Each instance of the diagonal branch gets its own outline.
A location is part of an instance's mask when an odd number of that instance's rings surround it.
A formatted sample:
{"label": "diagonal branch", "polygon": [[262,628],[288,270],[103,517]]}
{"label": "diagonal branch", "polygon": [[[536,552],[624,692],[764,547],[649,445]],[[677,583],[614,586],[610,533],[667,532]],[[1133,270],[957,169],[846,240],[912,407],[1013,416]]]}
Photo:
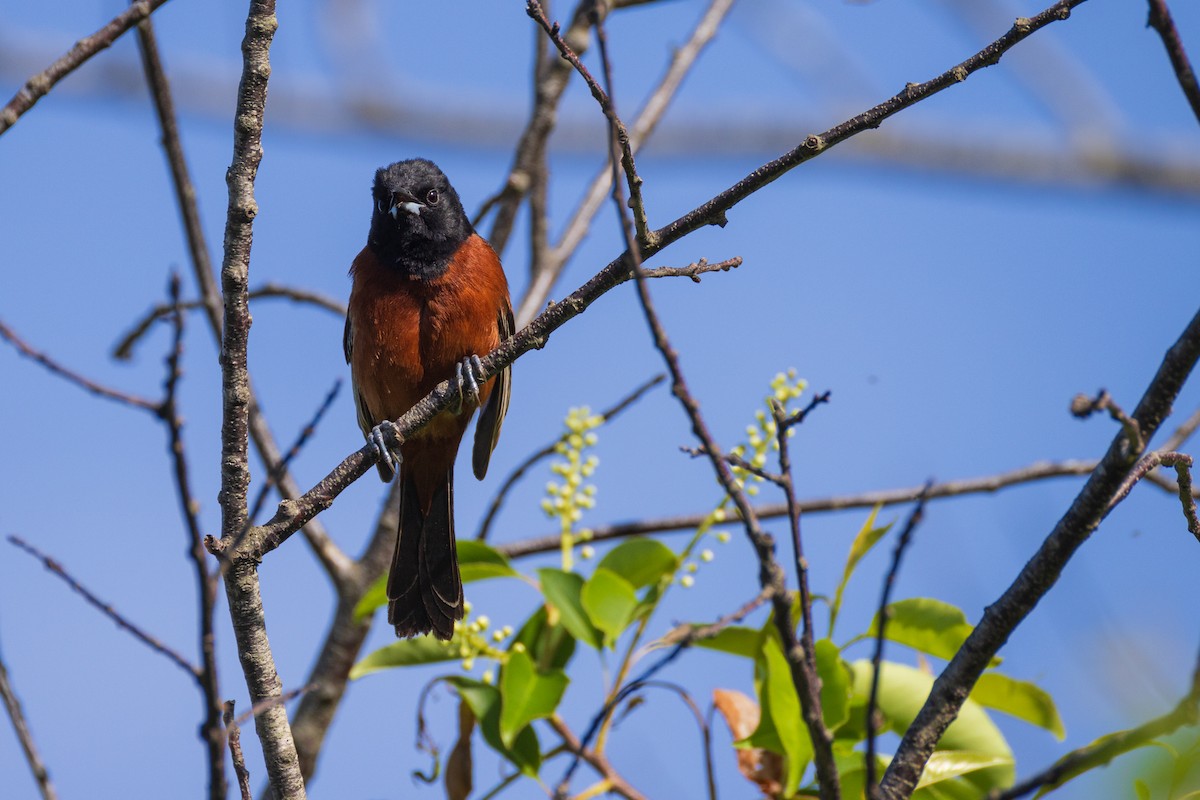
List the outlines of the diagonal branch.
{"label": "diagonal branch", "polygon": [[66,53],[42,72],[30,78],[25,84],[0,112],[0,136],[8,130],[61,80],[95,55],[108,47],[119,37],[143,20],[148,19],[151,13],[164,4],[167,0],[139,0],[94,33],[80,40]]}
{"label": "diagonal branch", "polygon": [[1200,122],[1200,86],[1184,47],[1165,0],[1148,0],[1150,6],[1148,25],[1156,30],[1162,40],[1173,69],[1182,90],[1198,122]]}
{"label": "diagonal branch", "polygon": [[104,386],[60,364],[49,356],[34,348],[17,335],[8,325],[0,320],[0,337],[9,342],[23,356],[40,364],[52,373],[96,396],[157,414],[160,412],[160,403]]}
{"label": "diagonal branch", "polygon": [[66,571],[62,565],[16,535],[8,535],[7,539],[10,543],[40,561],[46,569],[56,575],[87,602],[110,619],[119,627],[126,631],[154,651],[164,656],[196,681],[200,681],[200,670],[179,653],[117,612],[111,605],[101,600]]}
{"label": "diagonal branch", "polygon": [[27,762],[37,784],[42,800],[57,800],[57,793],[30,731],[18,698],[12,687],[8,672],[2,657],[0,657],[0,699],[6,710]]}

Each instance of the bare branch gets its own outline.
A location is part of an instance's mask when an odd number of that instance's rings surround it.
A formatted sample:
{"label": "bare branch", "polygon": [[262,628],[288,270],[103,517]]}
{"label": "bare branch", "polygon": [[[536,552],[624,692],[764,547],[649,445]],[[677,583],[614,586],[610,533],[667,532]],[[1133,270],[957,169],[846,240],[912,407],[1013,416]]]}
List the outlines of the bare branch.
{"label": "bare branch", "polygon": [[0,336],[14,346],[19,354],[40,364],[52,373],[96,396],[145,410],[155,414],[160,413],[160,403],[104,386],[65,367],[44,353],[35,349],[18,336],[8,325],[0,320]]}
{"label": "bare branch", "polygon": [[[922,520],[927,496],[923,494],[918,500],[898,538],[893,553],[892,561],[883,583],[877,614],[878,621],[872,658],[872,676],[866,714],[865,784],[868,799],[877,797],[878,788],[875,781],[876,771],[876,739],[878,727],[877,713],[881,666],[887,626],[890,616],[889,606],[891,593],[898,575],[903,555],[911,542],[912,535]],[[931,479],[925,486],[926,491],[933,484]]]}
{"label": "bare branch", "polygon": [[168,431],[168,440],[180,508],[190,541],[189,555],[195,571],[199,609],[199,648],[201,659],[198,679],[203,695],[205,718],[200,732],[208,748],[209,792],[211,800],[223,800],[227,794],[222,725],[222,711],[215,649],[214,614],[217,592],[217,576],[209,571],[199,518],[199,505],[191,489],[188,464],[182,435],[183,421],[178,411],[177,391],[180,378],[183,347],[184,316],[179,307],[180,279],[173,273],[170,285],[170,295],[175,308],[172,318],[174,331],[173,344],[166,360],[165,396],[161,408],[160,417]]}
{"label": "bare branch", "polygon": [[[934,500],[980,493],[992,493],[1005,488],[1057,477],[1089,475],[1098,462],[1094,460],[1070,460],[1058,462],[1039,462],[1007,472],[982,477],[962,479],[936,484],[929,488],[927,499]],[[803,514],[897,505],[918,500],[925,487],[917,486],[868,492],[854,495],[839,495],[797,501],[797,510]],[[592,528],[592,542],[603,541],[653,533],[693,530],[709,517],[707,512],[662,518],[657,518]],[[511,559],[556,550],[560,545],[560,537],[556,534],[496,545],[497,549]],[[759,519],[782,517],[788,514],[787,504],[781,503],[755,506],[754,510]],[[727,521],[737,523],[738,517],[734,516]],[[1176,487],[1172,484],[1168,489],[1175,493]]]}
{"label": "bare branch", "polygon": [[628,800],[645,800],[644,796],[630,785],[613,767],[604,755],[584,746],[561,718],[556,714],[546,719],[570,751],[578,754],[600,774],[608,784],[608,790]]}
{"label": "bare branch", "polygon": [[1200,86],[1190,62],[1165,0],[1148,0],[1150,9],[1148,21],[1148,25],[1156,30],[1162,40],[1173,69],[1182,90],[1198,122],[1200,122]]}
{"label": "bare branch", "polygon": [[10,543],[42,562],[43,566],[62,580],[88,603],[112,620],[117,626],[125,630],[151,649],[164,656],[196,681],[200,682],[200,670],[179,653],[139,627],[118,612],[109,604],[101,600],[66,571],[62,565],[16,535],[8,535],[7,539]]}
{"label": "bare branch", "polygon": [[39,74],[32,76],[0,112],[0,135],[10,129],[23,114],[29,110],[62,79],[95,55],[108,47],[119,37],[141,21],[148,18],[153,11],[164,4],[167,0],[139,0],[96,32],[78,41],[69,51]]}
{"label": "bare branch", "polygon": [[237,778],[241,800],[252,800],[252,792],[249,773],[246,766],[240,742],[240,726],[234,722],[234,700],[228,700],[224,705],[223,720],[227,734],[229,749]]}
{"label": "bare branch", "polygon": [[46,767],[37,748],[26,720],[19,700],[11,684],[8,671],[1,655],[0,657],[0,700],[4,705],[14,730],[43,800],[57,800],[57,794]]}
{"label": "bare branch", "polygon": [[[344,304],[318,293],[274,283],[265,283],[260,288],[249,290],[248,297],[251,301],[261,299],[286,299],[301,304],[305,304],[326,310],[340,317],[344,317],[346,312]],[[170,316],[174,308],[164,303],[152,308],[132,326],[114,347],[113,357],[123,360],[131,358],[135,347],[157,321]],[[179,306],[184,310],[193,310],[199,308],[209,308],[205,299],[182,302]],[[211,274],[211,266],[206,262],[202,268]],[[203,258],[207,259],[207,248],[202,248],[199,252],[204,252]],[[189,182],[187,191],[191,191]],[[193,258],[198,257],[194,251]]]}

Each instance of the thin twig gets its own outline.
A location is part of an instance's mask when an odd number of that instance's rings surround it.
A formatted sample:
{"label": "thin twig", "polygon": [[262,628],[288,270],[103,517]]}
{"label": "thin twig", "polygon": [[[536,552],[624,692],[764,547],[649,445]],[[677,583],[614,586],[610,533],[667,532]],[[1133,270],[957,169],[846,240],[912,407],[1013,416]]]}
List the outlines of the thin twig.
{"label": "thin twig", "polygon": [[[616,147],[620,150],[621,165],[627,180],[630,199],[629,207],[632,211],[637,241],[643,245],[649,243],[649,231],[641,188],[642,180],[637,174],[627,129],[617,114],[609,95],[590,74],[575,52],[559,34],[558,23],[550,24],[538,0],[527,0],[526,13],[542,27],[564,58],[568,60],[585,81],[609,122]],[[591,21],[597,32],[598,41],[603,35],[603,16],[593,5]],[[612,82],[605,80],[610,88]]]}
{"label": "thin twig", "polygon": [[280,462],[271,468],[251,507],[249,518],[251,522],[257,517],[270,491],[286,471],[291,463],[315,433],[320,422],[335,400],[342,386],[342,378],[337,378],[313,416],[300,432],[295,440]]}
{"label": "thin twig", "polygon": [[1137,483],[1153,474],[1154,470],[1162,465],[1176,469],[1178,494],[1189,531],[1200,541],[1200,522],[1197,518],[1197,508],[1193,494],[1190,468],[1194,464],[1191,456],[1176,452],[1165,452],[1158,450],[1147,454],[1141,458],[1118,488],[1109,503],[1109,509],[1114,508],[1127,497]]}
{"label": "thin twig", "polygon": [[139,0],[91,35],[79,40],[69,51],[40,73],[31,77],[0,112],[0,136],[12,127],[21,116],[29,110],[61,80],[95,55],[108,47],[118,38],[166,2],[166,0]]}
{"label": "thin twig", "polygon": [[584,746],[574,733],[558,715],[554,714],[546,720],[559,736],[570,751],[575,753],[595,769],[608,783],[611,791],[629,800],[645,800],[644,796],[630,785],[612,766],[606,756]]}
{"label": "thin twig", "polygon": [[[492,501],[475,538],[480,541],[485,541],[495,518],[512,487],[534,466],[541,461],[554,455],[556,446],[565,440],[564,434],[526,458],[504,480]],[[615,418],[638,400],[647,392],[666,378],[660,374],[638,387],[610,408],[600,412],[599,416],[607,423]]]}
{"label": "thin twig", "polygon": [[4,705],[14,730],[43,800],[57,800],[57,794],[46,767],[37,748],[25,717],[19,700],[12,686],[8,672],[2,656],[0,656],[0,700]]}
{"label": "thin twig", "polygon": [[988,795],[988,800],[1016,800],[1044,787],[1050,789],[1059,786],[1064,779],[1106,765],[1116,757],[1140,746],[1172,733],[1180,728],[1200,724],[1200,660],[1198,660],[1192,675],[1190,690],[1173,710],[1138,727],[1108,735],[1090,744],[1072,751],[1058,760],[1049,768],[1004,790],[997,790]]}
{"label": "thin twig", "polygon": [[[886,638],[886,627],[890,617],[889,605],[891,593],[898,575],[903,555],[911,542],[912,534],[922,520],[927,496],[921,496],[910,514],[896,542],[889,570],[884,579],[877,614],[878,621],[872,658],[872,676],[866,714],[865,786],[868,800],[875,798],[878,790],[876,783],[876,749],[878,698],[883,651]],[[927,490],[932,484],[931,479],[925,485]]]}
{"label": "thin twig", "polygon": [[688,692],[680,685],[664,681],[646,681],[640,685],[645,688],[660,688],[674,693],[681,699],[692,713],[702,737],[702,751],[705,767],[706,788],[709,800],[717,800],[717,792],[712,744],[711,726],[699,706]]}
{"label": "thin twig", "polygon": [[[687,42],[675,51],[664,75],[647,100],[630,129],[629,135],[630,145],[634,153],[650,138],[674,97],[703,50],[712,39],[732,6],[733,0],[713,0],[693,30]],[[530,284],[516,314],[519,326],[523,326],[544,306],[563,269],[587,234],[592,220],[606,199],[611,183],[612,175],[606,160],[565,226],[557,244],[553,247],[541,272],[531,275]],[[568,63],[561,59],[554,59],[557,63],[569,68]],[[564,39],[570,44],[575,41],[569,33]]]}
{"label": "thin twig", "polygon": [[241,800],[252,800],[252,792],[249,773],[246,766],[240,740],[240,726],[234,722],[234,700],[229,700],[224,704],[223,719],[230,752],[238,783]]}
{"label": "thin twig", "polygon": [[812,410],[829,400],[829,391],[814,396],[805,408],[789,416],[783,405],[772,396],[770,405],[775,424],[780,475],[777,483],[785,493],[799,593],[801,624],[799,641],[801,661],[797,666],[805,672],[805,680],[797,683],[797,690],[806,690],[810,695],[802,706],[802,714],[812,742],[830,743],[828,749],[823,745],[813,747],[816,759],[829,758],[831,763],[817,767],[818,771],[836,780],[837,768],[832,759],[832,736],[824,721],[824,714],[820,693],[822,685],[816,662],[812,615],[812,599],[808,578],[808,564],[803,551],[801,529],[801,514],[795,496],[789,442],[792,429],[801,423]]}
{"label": "thin twig", "polygon": [[312,683],[283,692],[277,696],[269,698],[257,703],[248,710],[237,716],[233,725],[239,727],[268,711],[283,705],[319,687]]}
{"label": "thin twig", "polygon": [[[345,317],[345,304],[318,293],[274,283],[268,283],[249,291],[248,297],[251,301],[263,299],[286,299],[302,305],[310,305],[327,311],[339,317]],[[132,325],[130,330],[122,336],[113,349],[113,357],[124,360],[131,358],[135,348],[158,320],[168,317],[173,312],[173,308],[165,303],[152,308]],[[189,311],[209,307],[204,299],[186,301],[180,304],[181,309]],[[202,248],[192,255],[194,259],[197,253],[204,253],[203,258],[207,258],[207,248]],[[190,190],[190,181],[183,190],[177,188],[177,192]],[[211,265],[203,268],[211,271]]]}
{"label": "thin twig", "polygon": [[[1070,460],[1058,462],[1037,462],[1028,466],[993,475],[949,481],[931,486],[927,496],[928,501],[982,493],[993,493],[1005,488],[1054,478],[1087,475],[1096,467],[1096,460]],[[807,514],[898,505],[915,501],[921,496],[924,487],[917,486],[867,492],[853,495],[839,495],[797,500],[797,511]],[[710,512],[649,519],[592,528],[592,541],[604,541],[654,533],[693,530],[707,519]],[[511,559],[554,550],[560,546],[561,537],[556,534],[498,544],[496,548]],[[754,510],[759,519],[783,517],[789,513],[786,503],[755,505]],[[733,523],[739,521],[735,511],[726,522]],[[1173,481],[1168,489],[1173,493],[1178,490]],[[1153,480],[1156,473],[1151,473],[1147,478]]]}
{"label": "thin twig", "polygon": [[45,568],[56,575],[87,602],[148,647],[164,656],[196,681],[200,682],[200,670],[179,653],[133,623],[114,609],[111,605],[101,600],[66,571],[62,565],[16,535],[8,535],[7,539],[10,543],[42,562]]}
{"label": "thin twig", "polygon": [[165,390],[160,417],[167,429],[169,450],[171,456],[178,500],[190,543],[189,554],[195,573],[199,611],[199,647],[201,662],[198,678],[202,692],[205,717],[201,727],[201,734],[208,748],[209,792],[211,800],[224,800],[228,790],[222,739],[222,709],[215,649],[214,614],[218,585],[217,576],[208,569],[199,517],[199,505],[191,489],[189,471],[182,432],[183,421],[178,409],[177,397],[183,349],[184,315],[178,306],[180,298],[180,279],[173,273],[170,284],[170,296],[176,310],[171,318],[173,329],[173,343],[166,360],[167,374],[164,384]]}
{"label": "thin twig", "polygon": [[1156,30],[1161,38],[1180,86],[1198,122],[1200,122],[1200,86],[1168,8],[1164,0],[1148,0],[1150,7],[1148,25]]}
{"label": "thin twig", "polygon": [[0,337],[12,344],[20,354],[40,364],[52,373],[96,396],[111,400],[158,414],[160,410],[158,402],[104,386],[78,373],[63,366],[42,352],[35,349],[18,336],[8,325],[0,320]]}

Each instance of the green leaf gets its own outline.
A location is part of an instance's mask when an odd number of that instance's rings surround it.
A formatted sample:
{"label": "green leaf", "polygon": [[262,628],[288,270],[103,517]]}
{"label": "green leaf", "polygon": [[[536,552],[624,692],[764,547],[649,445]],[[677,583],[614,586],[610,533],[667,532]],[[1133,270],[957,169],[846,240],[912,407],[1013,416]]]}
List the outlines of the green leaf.
{"label": "green leaf", "polygon": [[499,685],[501,700],[499,727],[500,737],[505,747],[512,747],[517,735],[533,721],[550,716],[555,711],[569,682],[568,678],[563,672],[555,670],[542,674],[537,671],[529,654],[521,650],[512,650],[501,672]]}
{"label": "green leaf", "polygon": [[761,645],[761,630],[740,626],[730,626],[723,629],[714,636],[695,641],[695,646],[753,659],[757,658]]}
{"label": "green leaf", "polygon": [[635,537],[626,540],[606,554],[598,564],[598,568],[608,569],[625,579],[636,589],[656,583],[662,578],[676,570],[679,562],[677,555],[667,547],[657,540],[643,537]]}
{"label": "green leaf", "polygon": [[[885,729],[901,734],[908,728],[927,698],[933,685],[933,678],[924,672],[905,665],[884,661],[880,668],[881,675],[877,708],[883,717]],[[962,706],[956,719],[945,731],[938,745],[939,750],[967,751],[1012,760],[1012,752],[1003,736],[981,705],[968,698]],[[870,660],[858,660],[848,665],[853,681],[852,715],[856,718],[856,724],[861,725],[868,701],[873,670]],[[1013,766],[1004,764],[971,773],[966,779],[978,789],[985,790],[1010,785],[1014,778]]]}
{"label": "green leaf", "polygon": [[[931,598],[912,598],[891,603],[888,607],[890,617],[885,628],[885,638],[896,643],[903,644],[924,653],[947,660],[951,659],[974,628],[960,609],[950,604]],[[879,617],[877,613],[864,638],[873,638],[877,636]],[[990,666],[998,665],[1001,659],[993,658]]]}
{"label": "green leaf", "polygon": [[1065,730],[1052,697],[1046,692],[1032,683],[1017,680],[998,673],[984,673],[977,682],[970,695],[971,699],[982,705],[1008,714],[1048,730],[1060,741],[1065,738]]}
{"label": "green leaf", "polygon": [[813,755],[811,741],[802,720],[799,700],[792,680],[790,668],[776,635],[764,635],[760,658],[756,664],[756,687],[761,711],[760,724],[751,735],[737,744],[741,746],[760,747],[784,755],[787,762],[787,773],[783,796],[793,796]]}
{"label": "green leaf", "polygon": [[352,667],[349,677],[353,680],[373,672],[391,668],[457,660],[461,658],[458,644],[453,640],[449,642],[442,642],[431,636],[421,636],[416,638],[393,642],[367,655]]}
{"label": "green leaf", "polygon": [[528,725],[516,735],[511,746],[505,745],[500,734],[499,724],[501,704],[500,691],[494,686],[464,677],[451,677],[446,680],[456,688],[461,698],[468,704],[479,723],[481,732],[488,745],[511,762],[524,774],[533,778],[537,778],[541,763],[540,745],[532,726]]}
{"label": "green leaf", "polygon": [[851,547],[844,570],[842,578],[836,590],[833,602],[830,607],[830,618],[829,627],[831,636],[840,608],[845,588],[858,563],[891,528],[892,523],[879,527],[875,527],[875,521],[881,506],[875,506],[857,535]]}
{"label": "green leaf", "polygon": [[460,569],[461,581],[465,583],[499,577],[519,577],[519,575],[511,566],[508,559],[498,551],[484,543],[476,540],[461,540],[456,543],[457,556]]}
{"label": "green leaf", "polygon": [[581,595],[584,582],[582,577],[577,574],[551,568],[543,568],[538,570],[542,590],[548,602],[557,610],[559,621],[575,638],[584,642],[596,649],[601,649],[603,642],[603,635],[592,623],[582,604]]}
{"label": "green leaf", "polygon": [[1138,800],[1151,800],[1151,793],[1147,784],[1143,781],[1135,778],[1134,785],[1135,792]]}
{"label": "green leaf", "polygon": [[522,644],[531,655],[540,671],[563,670],[575,651],[576,639],[560,624],[548,625],[548,613],[545,605],[541,605],[525,622],[515,636],[509,646],[510,652],[517,643]]}
{"label": "green leaf", "polygon": [[829,639],[822,639],[814,643],[816,666],[822,685],[820,694],[826,727],[832,731],[836,729],[849,718],[849,708],[851,684],[849,671],[840,656],[839,648]]}
{"label": "green leaf", "polygon": [[633,586],[627,580],[616,573],[604,567],[598,567],[584,585],[581,592],[581,603],[595,627],[602,631],[608,644],[614,647],[616,641],[632,620],[638,604],[638,600]]}
{"label": "green leaf", "polygon": [[373,614],[375,610],[387,604],[386,586],[387,575],[383,574],[378,580],[374,582],[356,605],[354,612],[354,621],[359,622]]}
{"label": "green leaf", "polygon": [[1012,767],[1013,761],[1011,756],[955,750],[938,750],[931,755],[922,773],[916,788],[919,789],[956,778],[971,773],[990,768],[1004,766]]}

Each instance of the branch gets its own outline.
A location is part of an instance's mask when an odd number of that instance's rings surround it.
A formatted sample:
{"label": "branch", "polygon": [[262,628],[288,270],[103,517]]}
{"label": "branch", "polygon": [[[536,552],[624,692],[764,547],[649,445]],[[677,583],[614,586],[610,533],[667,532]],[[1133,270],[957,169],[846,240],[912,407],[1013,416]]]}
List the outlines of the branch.
{"label": "branch", "polygon": [[166,0],[139,0],[93,34],[78,41],[69,51],[39,74],[32,76],[0,112],[0,136],[10,129],[23,114],[29,110],[61,80],[99,52],[110,46],[116,39],[143,20],[149,18],[150,14],[166,2]]}
{"label": "branch", "polygon": [[252,793],[249,773],[246,766],[240,742],[240,726],[235,723],[233,714],[235,701],[229,700],[224,705],[223,717],[231,757],[237,778],[241,800],[252,800]]}
{"label": "branch", "polygon": [[0,657],[0,701],[2,701],[10,719],[13,728],[38,787],[43,800],[57,800],[57,794],[28,727],[20,702],[12,687],[7,670],[2,657]]}
{"label": "branch", "polygon": [[[541,461],[554,455],[556,446],[565,440],[565,435],[557,438],[529,456],[515,468],[502,483],[492,501],[475,538],[480,541],[485,541],[495,517],[512,487],[534,466]],[[642,397],[649,390],[663,381],[665,377],[661,374],[644,383],[613,406],[599,414],[606,424]]]}
{"label": "branch", "polygon": [[[195,571],[199,609],[199,649],[202,663],[197,676],[202,692],[205,717],[201,727],[201,735],[208,748],[209,792],[211,800],[224,800],[228,790],[222,739],[222,713],[215,648],[214,614],[217,592],[217,576],[209,571],[198,514],[199,506],[191,489],[188,464],[182,435],[183,421],[178,411],[177,394],[181,371],[184,316],[179,307],[180,280],[177,274],[173,274],[170,286],[170,295],[175,307],[172,319],[174,330],[173,346],[168,354],[164,399],[159,417],[167,428],[169,450],[173,464],[177,496],[190,543],[189,554]],[[145,36],[145,31],[139,30],[139,36]],[[150,46],[154,42],[150,32]]]}
{"label": "branch", "polygon": [[[675,51],[667,71],[646,102],[629,131],[629,143],[634,154],[650,138],[684,80],[732,7],[733,0],[712,0],[687,42]],[[552,253],[551,265],[555,268],[553,275],[536,276],[520,309],[519,320],[543,305],[561,268],[574,253],[589,230],[591,222],[609,192],[612,178],[611,170],[606,165],[596,176],[581,202],[569,221]]]}
{"label": "branch", "polygon": [[[935,682],[928,699],[903,738],[881,784],[881,797],[896,800],[910,796],[928,759],[946,727],[952,722],[976,681],[991,659],[1042,597],[1050,590],[1073,553],[1082,545],[1111,510],[1111,502],[1143,453],[1131,446],[1123,429],[1115,438],[1072,505],[1004,594],[986,609],[979,623]],[[1167,354],[1132,415],[1143,441],[1149,441],[1162,423],[1200,355],[1200,313],[1196,314]]]}
{"label": "branch", "polygon": [[16,535],[10,535],[6,537],[10,543],[42,562],[45,568],[61,579],[87,602],[148,647],[164,656],[196,681],[200,682],[200,670],[190,663],[187,659],[152,635],[146,632],[119,613],[109,604],[102,601],[67,572],[62,565]]}
{"label": "branch", "polygon": [[583,746],[578,738],[558,715],[554,714],[546,719],[570,751],[577,754],[593,767],[607,782],[609,791],[615,793],[628,800],[645,800],[644,796],[630,785],[613,767],[604,755]]}
{"label": "branch", "polygon": [[[865,715],[866,725],[865,782],[867,797],[871,800],[875,798],[878,790],[875,782],[876,770],[876,740],[878,723],[876,716],[881,667],[887,623],[890,618],[889,606],[891,593],[897,577],[903,556],[911,542],[912,534],[923,519],[926,497],[922,495],[908,518],[895,546],[891,565],[883,583],[877,614],[878,622],[872,659],[872,675],[868,702]],[[930,480],[926,485],[926,490],[931,484]]]}
{"label": "branch", "polygon": [[[927,500],[933,500],[980,493],[992,493],[1008,487],[1058,477],[1087,475],[1096,467],[1096,460],[1070,460],[1058,462],[1037,462],[1028,466],[995,475],[962,479],[935,484],[928,489]],[[921,486],[867,492],[854,495],[839,495],[797,501],[796,510],[803,514],[897,505],[918,500],[925,488]],[[656,518],[593,528],[592,542],[624,538],[653,533],[694,530],[708,517],[709,512],[662,518]],[[560,536],[552,535],[521,540],[495,546],[510,559],[556,550],[560,545]],[[756,505],[754,511],[760,520],[788,515],[787,504]],[[733,516],[727,521],[736,522],[739,517]]]}
{"label": "branch", "polygon": [[[345,317],[345,305],[333,299],[318,293],[274,283],[265,283],[261,287],[248,291],[249,300],[278,298],[309,305],[326,310],[340,317]],[[113,356],[123,361],[131,358],[135,347],[157,321],[173,314],[173,307],[166,304],[160,304],[152,308],[136,322],[114,347]],[[199,250],[193,248],[192,259],[202,258],[205,262],[201,268],[211,274],[211,266],[208,262],[207,248],[202,243]],[[208,305],[205,299],[181,302],[180,308],[184,310],[207,309]],[[184,190],[194,194],[189,179],[184,175],[182,179],[186,184],[176,183],[177,193]],[[191,224],[187,222],[188,212],[184,212],[185,228]],[[178,189],[185,184],[186,190]],[[194,203],[189,208],[195,209]]]}
{"label": "branch", "polygon": [[271,489],[276,485],[288,468],[291,462],[315,433],[317,427],[339,393],[342,385],[342,378],[337,378],[311,419],[300,432],[292,445],[279,463],[270,468],[266,478],[257,495],[248,515],[248,520],[252,522],[258,515]]}
{"label": "branch", "polygon": [[[613,175],[612,196],[626,244],[626,257],[634,274],[637,294],[655,346],[665,362],[672,381],[672,390],[690,421],[693,433],[700,440],[721,485],[741,513],[744,528],[759,561],[759,583],[770,596],[775,624],[806,722],[817,721],[809,726],[821,800],[840,800],[840,783],[832,749],[832,738],[820,719],[819,684],[814,668],[810,673],[805,654],[797,642],[791,615],[791,597],[787,590],[783,570],[775,560],[773,539],[763,531],[744,492],[715,441],[687,384],[676,352],[670,342],[651,299],[642,263],[642,247],[654,244],[646,230],[644,203],[627,135],[611,99],[595,82],[552,29],[547,27],[536,0],[528,0],[530,15],[535,17],[588,83],[610,123],[610,151]],[[612,93],[612,75],[603,26],[597,18],[595,25],[605,83]],[[630,196],[627,204],[618,176],[620,167],[624,169]],[[626,209],[632,210],[632,225]],[[569,769],[563,784],[571,777]]]}
{"label": "branch", "polygon": [[1155,29],[1162,40],[1176,77],[1198,122],[1200,122],[1200,87],[1168,8],[1164,0],[1148,0],[1150,9],[1147,24]]}
{"label": "branch", "polygon": [[1043,787],[1052,789],[1074,776],[1107,764],[1118,756],[1186,726],[1196,725],[1200,720],[1200,661],[1193,672],[1190,691],[1173,710],[1140,726],[1106,736],[1088,745],[1070,752],[1046,770],[1003,791],[995,790],[988,796],[988,800],[1015,800]]}
{"label": "branch", "polygon": [[160,413],[160,404],[156,402],[99,384],[63,366],[47,355],[33,348],[4,323],[0,320],[0,336],[14,346],[19,354],[40,364],[52,373],[96,396],[137,408],[156,414]]}
{"label": "branch", "polygon": [[[250,323],[247,294],[253,221],[258,209],[254,194],[254,181],[262,156],[261,139],[270,66],[269,51],[277,25],[274,0],[251,0],[242,47],[243,65],[234,120],[234,153],[227,175],[229,198],[225,229],[225,249],[221,272],[224,318],[221,353],[223,407],[222,412],[221,521],[222,541],[233,542],[248,526],[247,488],[249,484],[248,443],[252,400],[247,360],[247,347]],[[256,560],[237,559],[225,575],[225,586],[239,657],[253,706],[281,697],[281,684],[267,637]],[[274,705],[254,717],[268,778],[277,800],[304,800],[306,793],[284,706]]]}

